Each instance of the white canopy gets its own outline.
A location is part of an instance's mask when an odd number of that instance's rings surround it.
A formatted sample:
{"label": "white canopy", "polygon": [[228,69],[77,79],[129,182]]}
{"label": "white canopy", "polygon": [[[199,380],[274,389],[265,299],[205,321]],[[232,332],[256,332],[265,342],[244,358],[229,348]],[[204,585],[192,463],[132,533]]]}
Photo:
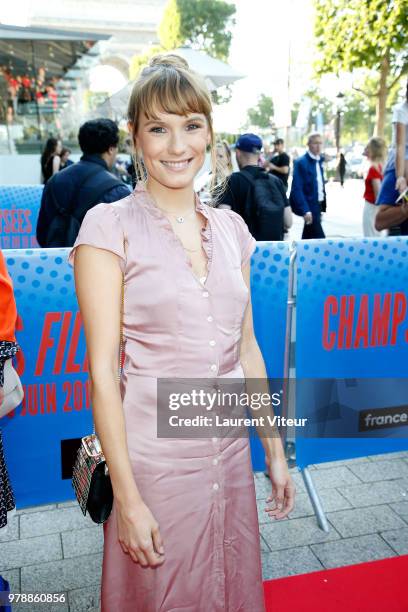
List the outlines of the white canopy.
{"label": "white canopy", "polygon": [[[188,47],[181,47],[171,52],[182,56],[188,63],[191,69],[204,77],[210,91],[214,91],[221,87],[231,84],[245,76],[246,75],[236,72],[229,64],[214,58],[203,52],[192,49]],[[108,115],[117,118],[123,117],[130,95],[133,85],[133,80],[123,88],[104,101],[97,109],[98,114]]]}

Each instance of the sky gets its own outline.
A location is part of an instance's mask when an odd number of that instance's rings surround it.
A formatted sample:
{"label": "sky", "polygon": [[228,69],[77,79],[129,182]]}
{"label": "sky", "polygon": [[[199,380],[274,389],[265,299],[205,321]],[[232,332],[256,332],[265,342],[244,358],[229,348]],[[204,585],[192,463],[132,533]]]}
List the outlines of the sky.
{"label": "sky", "polygon": [[[236,0],[236,24],[231,45],[229,62],[238,72],[248,75],[233,86],[233,95],[230,103],[216,108],[214,115],[216,131],[237,131],[245,121],[247,109],[255,104],[262,93],[273,97],[275,109],[275,117],[277,125],[284,125],[291,103],[299,99],[310,83],[312,70],[313,40],[313,17],[312,0]],[[287,75],[290,57],[290,76]],[[288,95],[288,79],[290,92]]]}
{"label": "sky", "polygon": [[[233,94],[229,104],[216,107],[214,113],[215,130],[219,131],[234,132],[239,131],[246,119],[247,109],[256,104],[259,97],[262,93],[273,97],[275,109],[275,121],[278,126],[287,124],[287,117],[291,106],[308,88],[311,82],[313,51],[313,15],[312,0],[234,0],[237,9],[229,62],[236,71],[247,76],[233,84]],[[91,72],[91,89],[96,90],[105,90],[108,82],[111,94],[125,85],[123,77],[113,68],[100,66]],[[31,0],[18,0],[14,2],[3,3],[0,12],[0,21],[25,26]]]}

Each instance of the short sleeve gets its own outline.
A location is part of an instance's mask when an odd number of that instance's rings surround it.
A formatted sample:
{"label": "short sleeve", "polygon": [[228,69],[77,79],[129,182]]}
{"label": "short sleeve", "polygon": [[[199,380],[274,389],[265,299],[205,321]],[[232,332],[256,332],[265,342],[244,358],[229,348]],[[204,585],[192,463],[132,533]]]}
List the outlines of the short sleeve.
{"label": "short sleeve", "polygon": [[382,175],[380,171],[376,168],[373,166],[372,165],[369,169],[367,176],[367,179],[370,180],[377,179],[382,180]]}
{"label": "short sleeve", "polygon": [[405,125],[408,125],[408,104],[404,103],[403,104],[399,104],[394,107],[393,111],[392,122],[395,123],[401,123]]}
{"label": "short sleeve", "polygon": [[249,262],[254,251],[256,247],[256,240],[251,234],[249,230],[247,225],[242,217],[238,214],[233,211],[226,211],[230,216],[234,224],[237,237],[240,246],[241,252],[241,266],[245,266]]}
{"label": "short sleeve", "polygon": [[82,244],[92,246],[109,251],[120,257],[122,270],[126,260],[124,245],[124,233],[121,226],[118,212],[114,209],[114,205],[103,203],[95,206],[88,211],[83,220],[79,233],[70,253],[68,260],[71,265],[74,265],[76,248]]}

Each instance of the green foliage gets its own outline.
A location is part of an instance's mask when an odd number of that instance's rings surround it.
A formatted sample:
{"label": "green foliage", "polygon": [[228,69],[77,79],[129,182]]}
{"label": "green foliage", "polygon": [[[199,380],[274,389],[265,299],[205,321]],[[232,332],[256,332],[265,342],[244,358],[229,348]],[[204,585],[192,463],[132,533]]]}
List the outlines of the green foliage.
{"label": "green foliage", "polygon": [[400,77],[408,71],[407,0],[315,0],[316,17],[315,22],[315,38],[318,54],[318,58],[315,64],[316,74],[350,72],[360,68],[365,68],[375,73],[374,86],[374,94],[376,98],[376,122],[374,132],[383,136],[387,109],[387,98]]}
{"label": "green foliage", "polygon": [[274,111],[274,107],[272,98],[262,93],[258,100],[257,106],[247,110],[247,124],[250,125],[265,129],[266,128],[270,128],[273,120]]}
{"label": "green foliage", "polygon": [[95,92],[87,90],[84,96],[84,101],[86,109],[92,111],[94,110],[107,99],[110,95],[108,91],[104,92],[99,91]]}
{"label": "green foliage", "polygon": [[184,43],[181,32],[181,16],[178,4],[178,0],[168,0],[158,31],[159,39],[162,46],[165,50],[172,50],[180,46]]}
{"label": "green foliage", "polygon": [[330,72],[351,71],[355,68],[363,67],[379,70],[384,56],[389,54],[393,75],[400,74],[402,70],[407,69],[408,54],[407,0],[315,0],[316,17],[315,26],[315,35],[319,57],[316,67],[318,74]]}
{"label": "green foliage", "polygon": [[230,29],[235,23],[233,16],[237,10],[234,5],[222,0],[168,0],[162,21],[159,27],[159,37],[162,47],[168,51],[183,45],[187,45],[199,50],[203,50],[211,56],[227,62],[232,37],[232,33]]}

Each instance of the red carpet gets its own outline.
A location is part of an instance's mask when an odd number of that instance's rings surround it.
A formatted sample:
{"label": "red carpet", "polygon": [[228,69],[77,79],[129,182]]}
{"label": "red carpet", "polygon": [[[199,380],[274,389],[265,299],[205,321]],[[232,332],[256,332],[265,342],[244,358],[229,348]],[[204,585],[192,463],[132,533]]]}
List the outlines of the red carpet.
{"label": "red carpet", "polygon": [[408,555],[365,563],[272,580],[264,582],[264,587],[267,612],[408,612]]}

